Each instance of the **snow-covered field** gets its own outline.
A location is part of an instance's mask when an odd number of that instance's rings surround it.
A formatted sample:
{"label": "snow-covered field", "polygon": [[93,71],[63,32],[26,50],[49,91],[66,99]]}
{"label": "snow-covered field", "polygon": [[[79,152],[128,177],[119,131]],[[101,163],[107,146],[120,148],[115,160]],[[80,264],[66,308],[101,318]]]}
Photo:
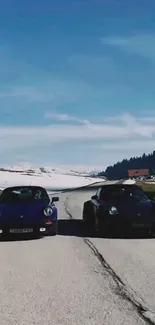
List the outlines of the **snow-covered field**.
{"label": "snow-covered field", "polygon": [[93,178],[89,176],[80,176],[80,172],[79,174],[75,176],[71,170],[71,173],[67,172],[67,176],[64,171],[59,171],[59,173],[55,170],[44,170],[43,168],[39,169],[30,169],[23,168],[21,169],[17,168],[12,168],[8,169],[11,171],[0,171],[0,187],[1,189],[5,188],[9,186],[24,185],[37,185],[42,186],[48,190],[49,191],[54,191],[68,189],[73,189],[79,187],[86,186],[93,183],[97,182],[101,182],[101,178]]}

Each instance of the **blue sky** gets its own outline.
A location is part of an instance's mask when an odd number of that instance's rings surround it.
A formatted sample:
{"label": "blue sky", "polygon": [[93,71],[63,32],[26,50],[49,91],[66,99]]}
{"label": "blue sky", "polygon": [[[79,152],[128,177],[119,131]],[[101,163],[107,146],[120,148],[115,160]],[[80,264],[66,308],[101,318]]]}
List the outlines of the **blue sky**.
{"label": "blue sky", "polygon": [[110,0],[28,0],[24,2],[19,0],[2,0],[0,14],[0,142],[1,164],[16,164],[22,162],[27,162],[42,165],[62,164],[79,165],[106,166],[124,158],[140,155],[144,152],[148,153],[155,149],[155,0],[122,0],[118,1]]}

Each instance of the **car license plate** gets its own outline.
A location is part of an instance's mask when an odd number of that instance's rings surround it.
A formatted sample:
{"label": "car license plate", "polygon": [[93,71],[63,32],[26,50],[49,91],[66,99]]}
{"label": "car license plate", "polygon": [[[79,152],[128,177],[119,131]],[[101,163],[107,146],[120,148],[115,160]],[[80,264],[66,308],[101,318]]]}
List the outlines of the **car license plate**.
{"label": "car license plate", "polygon": [[33,228],[26,228],[22,229],[10,229],[10,233],[32,233],[33,232]]}
{"label": "car license plate", "polygon": [[139,224],[133,223],[132,226],[136,228],[144,228],[151,227],[151,225],[149,224]]}

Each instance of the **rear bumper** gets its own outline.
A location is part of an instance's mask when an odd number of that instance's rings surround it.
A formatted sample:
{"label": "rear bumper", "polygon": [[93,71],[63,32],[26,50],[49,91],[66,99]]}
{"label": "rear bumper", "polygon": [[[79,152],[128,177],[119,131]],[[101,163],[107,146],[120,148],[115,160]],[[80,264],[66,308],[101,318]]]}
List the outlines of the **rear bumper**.
{"label": "rear bumper", "polygon": [[[20,225],[22,224],[10,224],[8,225],[0,224],[0,236],[6,236],[10,235],[12,236],[17,235],[15,236],[21,235],[28,236],[43,236],[51,234],[56,234],[57,232],[57,221],[53,221],[52,224],[42,224],[38,225],[30,224]],[[31,232],[30,230],[31,228]],[[14,229],[14,233],[13,231]]]}

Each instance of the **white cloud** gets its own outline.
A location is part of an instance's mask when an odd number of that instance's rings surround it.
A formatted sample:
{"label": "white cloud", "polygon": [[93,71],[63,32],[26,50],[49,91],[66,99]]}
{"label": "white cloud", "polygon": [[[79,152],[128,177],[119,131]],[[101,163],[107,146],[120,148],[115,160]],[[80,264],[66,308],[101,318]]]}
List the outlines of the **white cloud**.
{"label": "white cloud", "polygon": [[70,116],[67,114],[60,114],[47,112],[46,114],[45,112],[45,118],[47,118],[55,120],[63,121],[68,122],[66,121],[70,122],[69,121],[85,124],[89,124],[91,123],[87,120],[79,118],[75,116]]}
{"label": "white cloud", "polygon": [[128,140],[124,142],[125,141],[118,141],[116,144],[115,142],[111,143],[105,143],[97,145],[91,146],[89,147],[93,148],[105,150],[119,151],[126,152],[124,151],[130,152],[130,156],[132,151],[134,153],[141,150],[143,153],[149,150],[150,152],[155,149],[155,139],[153,140],[142,140],[134,141],[132,140],[128,141]]}
{"label": "white cloud", "polygon": [[102,45],[103,44],[105,44],[113,46],[117,46],[128,52],[132,54],[136,54],[144,57],[147,58],[155,60],[155,35],[146,35],[148,34],[140,35],[142,34],[139,35],[131,36],[123,38],[123,37],[106,37],[101,38]]}
{"label": "white cloud", "polygon": [[[85,141],[89,142],[102,140],[106,141],[110,139],[122,141],[125,140],[127,145],[130,141],[134,141],[135,138],[141,138],[144,142],[147,139],[149,139],[155,135],[155,125],[147,123],[136,121],[138,119],[128,114],[123,116],[119,123],[110,123],[94,124],[92,123],[79,125],[81,124],[55,124],[47,126],[30,127],[26,126],[20,127],[0,127],[0,148],[1,152],[5,152],[10,150],[14,148],[24,148],[37,147],[38,149],[42,146],[47,147],[51,147],[52,144],[64,142],[77,141],[82,144],[84,140]],[[69,120],[73,118],[66,115],[58,118],[67,120],[67,117]]]}
{"label": "white cloud", "polygon": [[26,101],[30,102],[47,103],[51,102],[54,107],[67,103],[72,103],[92,97],[91,96],[92,90],[90,86],[85,83],[81,81],[67,80],[52,79],[49,81],[45,81],[41,82],[40,79],[36,79],[33,83],[29,82],[29,85],[22,83],[19,85],[3,87],[2,88],[0,84],[0,100],[14,99],[16,100],[20,99],[22,102]]}
{"label": "white cloud", "polygon": [[155,126],[153,125],[145,125],[143,122],[143,124],[137,121],[137,119],[129,114],[124,114],[122,117],[122,121],[127,125],[125,126],[129,128],[130,131],[131,129],[133,133],[138,134],[142,136],[151,137],[154,132],[155,128]]}
{"label": "white cloud", "polygon": [[0,92],[0,99],[7,98],[24,98],[29,101],[32,102],[47,102],[51,101],[54,97],[54,96],[51,92],[51,94],[43,92],[35,87],[15,87],[10,90],[10,92]]}
{"label": "white cloud", "polygon": [[119,125],[123,123],[130,129],[132,129],[134,133],[140,134],[142,136],[146,136],[151,137],[154,132],[155,118],[154,116],[150,117],[135,117],[128,113],[118,116],[116,116],[104,117],[103,119],[105,123],[114,123],[115,125]]}
{"label": "white cloud", "polygon": [[141,124],[141,123],[145,123],[147,126],[147,124],[152,125],[150,124],[155,124],[155,117],[153,113],[151,111],[151,115],[149,116],[140,116],[135,118],[128,113],[116,116],[104,116],[103,115],[102,120],[107,123],[108,122],[118,124],[118,123],[122,123],[122,121],[126,119],[127,120],[131,118],[134,119],[132,118],[136,119],[137,122]]}

